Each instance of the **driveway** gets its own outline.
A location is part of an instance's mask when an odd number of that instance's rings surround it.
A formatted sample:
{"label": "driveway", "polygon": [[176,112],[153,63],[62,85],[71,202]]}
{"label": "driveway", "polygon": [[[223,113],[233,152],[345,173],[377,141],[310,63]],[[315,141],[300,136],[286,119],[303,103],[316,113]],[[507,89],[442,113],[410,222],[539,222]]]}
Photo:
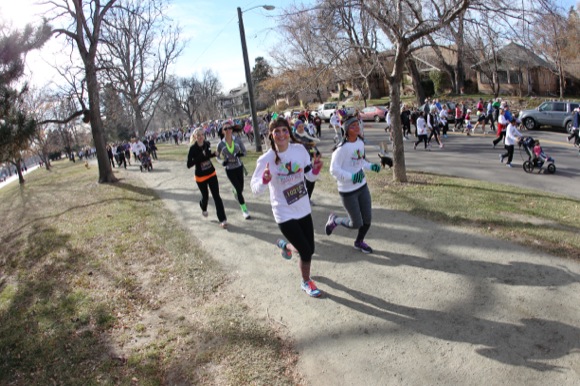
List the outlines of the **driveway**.
{"label": "driveway", "polygon": [[[145,183],[159,195],[165,204],[212,256],[226,267],[232,279],[220,296],[232,296],[247,304],[256,316],[294,341],[300,357],[298,367],[309,385],[415,385],[419,384],[464,385],[490,384],[545,385],[580,385],[580,264],[451,226],[444,226],[400,212],[374,206],[373,223],[366,240],[375,249],[373,254],[365,255],[353,249],[354,232],[338,227],[330,238],[322,230],[329,212],[343,213],[337,194],[326,194],[319,189],[314,191],[313,217],[315,226],[316,253],[313,259],[312,274],[324,294],[321,299],[310,298],[301,291],[296,257],[289,261],[283,260],[274,244],[280,233],[274,221],[267,195],[254,198],[249,188],[249,175],[246,180],[246,200],[253,219],[244,220],[231,192],[230,184],[222,169],[218,167],[218,176],[230,227],[226,231],[219,228],[211,199],[208,218],[202,217],[198,204],[200,194],[184,161],[179,163],[160,160],[152,173],[141,173]],[[408,151],[408,166],[440,167],[463,176],[460,165],[474,175],[492,176],[497,183],[506,180],[530,186],[528,181],[568,181],[574,174],[529,176],[520,168],[509,169],[499,164],[496,151],[479,146],[492,138],[464,138],[451,136],[444,152]],[[370,146],[380,139],[378,127],[375,135],[367,131]],[[459,149],[471,153],[463,157]]]}

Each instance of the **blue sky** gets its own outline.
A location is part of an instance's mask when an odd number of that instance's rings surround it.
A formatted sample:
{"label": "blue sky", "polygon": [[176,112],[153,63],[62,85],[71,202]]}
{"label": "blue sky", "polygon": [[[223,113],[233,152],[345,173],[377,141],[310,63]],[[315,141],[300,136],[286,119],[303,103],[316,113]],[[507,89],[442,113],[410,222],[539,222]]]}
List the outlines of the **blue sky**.
{"label": "blue sky", "polygon": [[[171,71],[177,75],[187,77],[195,74],[200,75],[204,69],[210,69],[218,75],[226,91],[245,82],[245,76],[238,23],[237,6],[246,11],[243,15],[250,64],[252,68],[257,55],[268,58],[268,53],[275,44],[277,49],[284,49],[275,30],[276,26],[275,16],[282,12],[282,8],[292,4],[287,0],[174,0],[168,14],[182,26],[182,38],[189,40],[187,46]],[[28,55],[27,63],[34,85],[41,86],[59,77],[46,63],[56,63],[68,60],[68,56],[63,56],[63,52],[68,53],[61,43],[64,39],[54,39],[40,51]],[[43,8],[35,4],[39,0],[3,0],[0,6],[0,18],[11,21],[15,27],[20,27],[28,22],[40,19]],[[560,0],[560,6],[567,8],[576,4],[578,0]],[[265,4],[276,6],[272,12],[258,7]],[[307,4],[314,0],[306,0]]]}
{"label": "blue sky", "polygon": [[[289,1],[279,0],[200,0],[196,1],[186,0],[176,0],[171,11],[172,17],[179,20],[183,28],[183,36],[189,39],[188,45],[175,68],[175,73],[181,76],[186,76],[196,73],[200,75],[203,69],[210,69],[219,74],[223,85],[226,90],[237,86],[245,82],[245,76],[237,11],[237,7],[248,11],[243,13],[243,18],[250,66],[253,67],[255,58],[259,56],[267,57],[270,49],[276,42],[277,35],[275,31],[275,16],[281,11],[280,7],[288,5]],[[260,5],[272,5],[278,8],[271,11],[263,10]],[[180,14],[190,16],[181,18]]]}
{"label": "blue sky", "polygon": [[[238,22],[237,7],[248,11],[243,13],[244,24],[250,64],[253,68],[255,56],[267,56],[269,48],[275,44],[275,16],[281,11],[281,7],[291,3],[285,0],[174,0],[168,12],[170,17],[177,21],[182,28],[182,37],[188,44],[170,72],[185,77],[195,74],[200,75],[204,69],[210,69],[219,76],[225,91],[245,83],[245,75]],[[64,38],[51,40],[40,52],[30,53],[27,58],[28,75],[32,77],[32,83],[39,87],[60,77],[48,64],[67,61],[70,49],[63,48]],[[28,22],[34,22],[40,19],[45,8],[37,4],[39,0],[3,0],[0,4],[0,18],[16,27],[22,27]],[[272,5],[278,8],[271,11],[266,11],[258,6]],[[259,8],[249,10],[255,6]]]}

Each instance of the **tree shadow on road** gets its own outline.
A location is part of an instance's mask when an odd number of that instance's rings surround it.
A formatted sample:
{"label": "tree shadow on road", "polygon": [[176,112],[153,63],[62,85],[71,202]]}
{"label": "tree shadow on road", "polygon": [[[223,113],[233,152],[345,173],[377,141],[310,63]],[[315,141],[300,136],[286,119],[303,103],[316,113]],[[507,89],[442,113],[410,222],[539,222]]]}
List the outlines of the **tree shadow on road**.
{"label": "tree shadow on road", "polygon": [[[337,291],[333,292],[326,292],[328,299],[357,312],[376,317],[397,324],[406,329],[442,340],[467,343],[480,346],[475,352],[490,359],[513,366],[523,366],[540,371],[562,371],[562,367],[549,364],[542,361],[560,358],[573,353],[580,353],[580,328],[556,321],[537,318],[521,319],[519,324],[488,320],[465,314],[424,309],[395,304],[371,295],[347,287],[323,276],[316,276],[315,280]],[[337,295],[338,290],[357,300],[351,300]],[[332,339],[330,335],[316,339]]]}

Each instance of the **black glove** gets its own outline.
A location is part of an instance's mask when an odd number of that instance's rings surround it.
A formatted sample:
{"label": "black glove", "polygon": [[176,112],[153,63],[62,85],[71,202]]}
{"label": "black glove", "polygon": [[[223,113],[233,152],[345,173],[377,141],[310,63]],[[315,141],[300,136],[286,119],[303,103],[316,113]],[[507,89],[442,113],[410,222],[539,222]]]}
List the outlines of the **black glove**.
{"label": "black glove", "polygon": [[225,167],[229,162],[228,158],[227,160],[226,158],[222,163],[223,166]]}

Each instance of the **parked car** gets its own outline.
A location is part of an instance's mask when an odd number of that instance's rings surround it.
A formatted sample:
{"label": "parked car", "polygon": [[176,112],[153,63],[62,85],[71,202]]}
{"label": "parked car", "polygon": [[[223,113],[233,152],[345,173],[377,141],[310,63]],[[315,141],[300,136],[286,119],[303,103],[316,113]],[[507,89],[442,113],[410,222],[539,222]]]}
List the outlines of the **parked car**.
{"label": "parked car", "polygon": [[[442,106],[446,108],[448,116],[447,120],[450,124],[451,123],[455,122],[455,112],[456,104],[453,102],[440,102]],[[424,111],[425,104],[424,106],[424,104],[420,106],[418,110],[420,111]]]}
{"label": "parked car", "polygon": [[387,108],[384,106],[373,106],[364,108],[360,112],[360,118],[364,121],[373,120],[376,122],[384,121],[387,113]]}
{"label": "parked car", "polygon": [[328,103],[323,103],[319,105],[316,111],[317,114],[322,120],[329,121],[331,117],[334,113],[338,106],[338,104],[334,102],[326,102]]}
{"label": "parked car", "polygon": [[536,129],[543,125],[564,128],[568,133],[572,133],[572,122],[574,109],[578,108],[580,104],[579,102],[560,101],[546,101],[539,105],[536,109],[530,110],[521,110],[518,117],[526,128],[526,129],[531,130]]}

